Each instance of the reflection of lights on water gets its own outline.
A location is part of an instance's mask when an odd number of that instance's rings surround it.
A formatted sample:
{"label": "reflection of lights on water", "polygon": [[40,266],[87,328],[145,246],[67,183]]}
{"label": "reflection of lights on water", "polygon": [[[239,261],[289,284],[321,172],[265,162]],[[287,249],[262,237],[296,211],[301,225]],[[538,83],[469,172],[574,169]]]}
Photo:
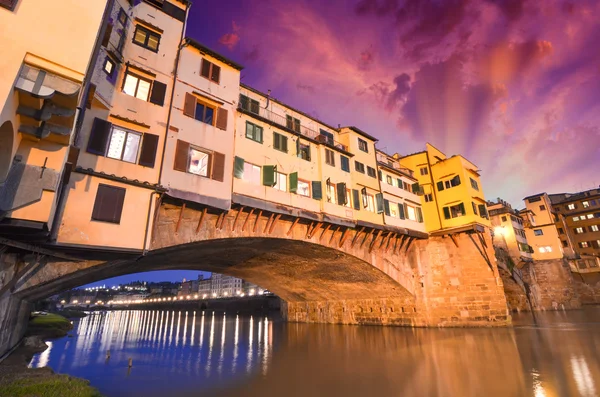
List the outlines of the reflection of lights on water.
{"label": "reflection of lights on water", "polygon": [[597,396],[594,381],[590,371],[587,363],[584,357],[577,357],[573,356],[570,360],[574,378],[578,390],[581,396],[588,396],[593,397]]}
{"label": "reflection of lights on water", "polygon": [[32,366],[31,364],[30,367],[39,368],[46,367],[48,364],[49,359],[50,355],[50,351],[52,350],[53,344],[51,341],[46,341],[48,342],[44,342],[47,344],[48,348],[39,355],[38,363]]}
{"label": "reflection of lights on water", "polygon": [[533,385],[534,397],[545,397],[547,396],[546,391],[545,391],[541,381],[539,378],[539,374],[535,373],[533,373]]}

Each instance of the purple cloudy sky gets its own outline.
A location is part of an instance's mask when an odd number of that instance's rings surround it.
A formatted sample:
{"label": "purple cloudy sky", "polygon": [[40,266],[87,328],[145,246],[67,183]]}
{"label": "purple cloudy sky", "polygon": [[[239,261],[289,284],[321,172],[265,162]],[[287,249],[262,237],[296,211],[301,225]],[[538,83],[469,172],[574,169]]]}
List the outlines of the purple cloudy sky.
{"label": "purple cloudy sky", "polygon": [[463,154],[482,169],[483,188],[488,199],[501,197],[519,207],[524,196],[542,191],[553,192],[574,191],[596,187],[600,182],[600,3],[596,0],[404,0],[301,0],[297,1],[269,0],[251,1],[229,0],[205,6],[197,2],[192,6],[187,34],[224,55],[244,65],[241,81],[263,91],[271,89],[274,97],[332,124],[355,125],[379,138],[379,149],[406,154],[422,150],[427,141],[448,154]]}
{"label": "purple cloudy sky", "polygon": [[[448,154],[462,154],[481,168],[484,191],[488,199],[502,198],[521,208],[524,196],[544,191],[552,193],[587,189],[600,185],[600,0],[327,0],[244,0],[227,0],[206,5],[198,1],[192,6],[187,34],[218,52],[244,65],[241,81],[263,91],[270,89],[275,97],[332,125],[354,125],[380,138],[379,149],[406,154],[422,150],[428,141]],[[198,272],[161,272],[143,276],[147,280],[175,279],[197,277]],[[139,279],[137,275],[119,277],[118,282]]]}

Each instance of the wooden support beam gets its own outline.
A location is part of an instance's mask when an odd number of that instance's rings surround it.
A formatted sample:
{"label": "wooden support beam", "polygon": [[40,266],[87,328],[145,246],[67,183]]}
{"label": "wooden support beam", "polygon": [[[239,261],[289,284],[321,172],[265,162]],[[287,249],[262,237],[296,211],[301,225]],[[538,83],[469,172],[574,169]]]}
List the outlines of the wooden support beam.
{"label": "wooden support beam", "polygon": [[408,236],[406,235],[402,235],[401,243],[398,249],[400,251],[401,251],[403,246],[404,246],[405,243],[408,238]]}
{"label": "wooden support beam", "polygon": [[299,219],[300,218],[296,218],[293,222],[288,231],[286,235],[289,236],[290,236],[296,224],[298,223]]}
{"label": "wooden support beam", "polygon": [[325,233],[328,231],[331,226],[331,223],[330,225],[329,223],[325,229],[324,228],[319,238],[319,241],[320,243]]}
{"label": "wooden support beam", "polygon": [[356,231],[356,233],[353,239],[351,244],[351,248],[353,248],[356,242],[357,241],[360,234],[360,233],[364,231],[365,227],[362,227],[360,231]]}
{"label": "wooden support beam", "polygon": [[242,226],[242,231],[245,231],[246,225],[248,221],[253,214],[254,210],[252,207]]}
{"label": "wooden support beam", "polygon": [[199,218],[196,230],[196,234],[200,231],[201,227],[206,216],[207,210],[206,206],[202,211]]}
{"label": "wooden support beam", "polygon": [[315,237],[314,236],[318,230],[322,227],[323,223],[324,222],[318,222],[310,233],[309,238]]}
{"label": "wooden support beam", "polygon": [[376,236],[374,236],[373,240],[372,240],[368,250],[369,252],[370,253],[371,253],[374,245],[376,241],[380,236],[382,232],[382,230],[378,230],[378,232]]}
{"label": "wooden support beam", "polygon": [[349,230],[349,228],[346,228],[343,232],[341,238],[340,237],[339,247],[341,248],[346,240],[350,233],[348,232]]}
{"label": "wooden support beam", "polygon": [[395,237],[395,233],[390,233],[390,235],[387,241],[386,247],[385,250],[386,253],[389,252],[389,249],[391,245],[390,243],[393,238]]}
{"label": "wooden support beam", "polygon": [[484,237],[483,238],[483,234],[478,232],[477,234],[482,244],[485,248],[487,248],[487,244]]}
{"label": "wooden support beam", "polygon": [[176,226],[175,234],[176,233],[177,233],[179,229],[183,215],[183,213],[186,207],[186,203],[184,202],[181,208],[178,220]]}
{"label": "wooden support beam", "polygon": [[219,230],[221,229],[224,222],[224,220],[226,216],[226,212],[222,212],[219,216],[217,220],[217,224],[216,229]]}
{"label": "wooden support beam", "polygon": [[280,219],[281,215],[282,214],[277,214],[277,215],[271,224],[270,228],[269,229],[269,234],[271,234],[272,233],[275,226],[279,219]]}
{"label": "wooden support beam", "polygon": [[380,244],[378,248],[379,249],[381,249],[384,244],[384,243],[389,237],[391,233],[389,231],[387,234],[383,236],[380,242]]}
{"label": "wooden support beam", "polygon": [[411,236],[409,236],[407,240],[407,243],[405,248],[405,252],[408,252],[408,250],[410,246],[414,240],[415,238]]}
{"label": "wooden support beam", "polygon": [[341,229],[341,226],[338,226],[336,230],[334,232],[333,230],[329,241],[329,244],[330,246],[335,236],[335,233]]}
{"label": "wooden support beam", "polygon": [[80,261],[84,259],[75,257],[57,252],[52,250],[43,248],[30,244],[22,242],[12,240],[0,237],[0,244],[33,252],[38,254],[50,256],[71,261]]}
{"label": "wooden support beam", "polygon": [[458,248],[459,246],[456,240],[454,235],[453,234],[449,234],[449,236],[456,247]]}
{"label": "wooden support beam", "polygon": [[397,233],[395,236],[395,240],[392,253],[395,255],[397,253],[398,241],[400,237],[399,237]]}
{"label": "wooden support beam", "polygon": [[257,227],[258,223],[259,220],[262,215],[262,210],[259,210],[259,213],[258,213],[256,218],[255,221],[253,228],[253,232],[256,232]]}
{"label": "wooden support beam", "polygon": [[275,214],[273,213],[272,212],[264,228],[263,233],[266,233],[269,225],[271,222]]}
{"label": "wooden support beam", "polygon": [[365,233],[365,235],[361,243],[359,248],[363,248],[362,247],[367,239],[372,233],[373,235],[374,229],[370,229],[372,230],[369,233]]}
{"label": "wooden support beam", "polygon": [[307,228],[305,237],[306,239],[310,238],[310,234],[313,227],[314,223],[312,220],[311,223],[307,225]]}
{"label": "wooden support beam", "polygon": [[235,231],[236,226],[240,213],[242,213],[245,207],[243,205],[238,211],[235,217],[232,227],[232,231]]}

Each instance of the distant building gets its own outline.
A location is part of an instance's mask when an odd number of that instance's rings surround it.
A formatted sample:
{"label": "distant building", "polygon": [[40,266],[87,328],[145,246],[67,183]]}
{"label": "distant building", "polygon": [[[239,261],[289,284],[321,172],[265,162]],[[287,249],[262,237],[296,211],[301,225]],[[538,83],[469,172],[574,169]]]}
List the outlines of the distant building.
{"label": "distant building", "polygon": [[558,259],[563,257],[564,251],[555,222],[560,218],[553,209],[551,201],[546,193],[534,194],[523,199],[525,203],[526,208],[519,212],[524,221],[525,232],[528,243],[533,247],[532,258],[535,260]]}
{"label": "distant building", "polygon": [[488,202],[487,207],[492,227],[494,245],[506,248],[510,256],[517,265],[522,262],[532,261],[532,247],[528,244],[523,220],[518,211],[513,209],[510,204],[500,199],[496,202]]}

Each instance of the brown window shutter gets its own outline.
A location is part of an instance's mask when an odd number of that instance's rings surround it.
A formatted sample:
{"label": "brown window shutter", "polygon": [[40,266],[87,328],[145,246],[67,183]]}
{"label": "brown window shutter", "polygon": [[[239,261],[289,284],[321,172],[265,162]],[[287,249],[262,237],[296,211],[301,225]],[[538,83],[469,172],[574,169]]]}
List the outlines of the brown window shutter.
{"label": "brown window shutter", "polygon": [[93,124],[88,142],[87,152],[103,156],[105,155],[106,148],[112,126],[110,122],[99,118],[95,118]]}
{"label": "brown window shutter", "polygon": [[220,72],[221,68],[218,66],[214,64],[212,66],[211,76],[211,80],[217,83],[219,83],[220,79]]}
{"label": "brown window shutter", "polygon": [[210,71],[211,63],[208,61],[204,59],[202,59],[201,66],[201,76],[205,77],[206,78],[210,78]]}
{"label": "brown window shutter", "polygon": [[99,184],[93,209],[92,215],[92,219],[95,220],[120,224],[126,189],[114,186],[102,184]]}
{"label": "brown window shutter", "polygon": [[213,156],[213,160],[212,179],[221,182],[225,181],[224,180],[225,155],[221,153],[215,152],[214,152]]}
{"label": "brown window shutter", "polygon": [[91,109],[93,100],[95,93],[96,89],[96,85],[92,83],[90,83],[87,99],[86,97],[86,107],[87,109]]}
{"label": "brown window shutter", "polygon": [[222,130],[226,130],[227,128],[227,119],[228,113],[226,109],[222,108],[218,108],[217,114],[216,127]]}
{"label": "brown window shutter", "polygon": [[112,32],[113,26],[112,24],[108,24],[106,28],[105,34],[103,38],[102,45],[102,46],[107,47],[109,43],[111,34]]}
{"label": "brown window shutter", "polygon": [[196,97],[190,93],[186,93],[185,101],[184,106],[184,111],[183,111],[185,115],[194,118],[195,116],[195,112],[197,101]]}
{"label": "brown window shutter", "polygon": [[142,145],[139,159],[138,164],[144,166],[152,168],[154,167],[159,137],[153,134],[145,133],[143,137]]}
{"label": "brown window shutter", "polygon": [[181,140],[177,140],[177,144],[176,149],[174,163],[174,169],[183,172],[187,172],[189,153],[190,144],[187,142]]}
{"label": "brown window shutter", "polygon": [[158,81],[154,81],[152,85],[152,90],[151,92],[149,101],[154,104],[161,106],[163,106],[167,87],[164,83]]}

